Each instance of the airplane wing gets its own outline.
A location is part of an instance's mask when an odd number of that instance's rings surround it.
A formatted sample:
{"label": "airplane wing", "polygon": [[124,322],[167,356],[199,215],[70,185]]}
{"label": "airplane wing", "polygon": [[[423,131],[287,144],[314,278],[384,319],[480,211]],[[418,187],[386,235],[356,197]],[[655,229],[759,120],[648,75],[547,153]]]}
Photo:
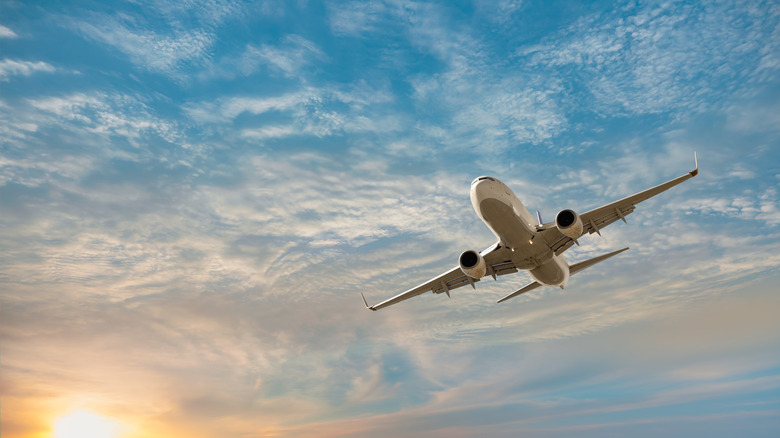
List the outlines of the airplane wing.
{"label": "airplane wing", "polygon": [[[430,291],[435,294],[446,293],[449,297],[449,291],[466,285],[470,285],[475,288],[475,283],[481,280],[466,276],[462,271],[458,265],[448,271],[422,284],[382,302],[370,307],[363,296],[364,303],[367,308],[374,311],[397,303],[416,296]],[[507,251],[497,243],[479,253],[485,258],[488,274],[495,279],[497,275],[503,275],[517,272],[517,268],[513,264]]]}
{"label": "airplane wing", "polygon": [[[681,176],[654,187],[584,213],[580,215],[583,225],[583,235],[595,233],[600,234],[601,229],[618,220],[625,220],[625,216],[633,212],[637,204],[663,192],[697,175],[698,171],[698,162],[695,154],[695,169]],[[544,235],[551,248],[558,256],[576,242],[571,238],[563,235],[557,228],[553,220],[539,227],[540,232]]]}

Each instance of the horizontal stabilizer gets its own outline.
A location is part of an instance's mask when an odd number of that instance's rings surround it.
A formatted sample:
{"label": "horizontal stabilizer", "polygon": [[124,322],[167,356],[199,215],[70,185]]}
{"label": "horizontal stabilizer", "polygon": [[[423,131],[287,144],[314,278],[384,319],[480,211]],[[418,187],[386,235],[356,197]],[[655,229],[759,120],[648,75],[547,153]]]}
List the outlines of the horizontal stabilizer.
{"label": "horizontal stabilizer", "polygon": [[[622,249],[596,257],[570,266],[570,274],[574,274],[607,259],[616,255],[629,249],[628,247]],[[500,303],[514,297],[542,286],[536,280],[520,289],[498,300],[498,303]]]}
{"label": "horizontal stabilizer", "polygon": [[581,262],[574,264],[569,267],[570,273],[572,275],[578,272],[605,260],[625,251],[629,249],[628,247],[609,253],[600,256]]}
{"label": "horizontal stabilizer", "polygon": [[537,288],[542,285],[536,281],[535,281],[508,295],[497,301],[497,303],[500,303],[514,297],[519,295]]}

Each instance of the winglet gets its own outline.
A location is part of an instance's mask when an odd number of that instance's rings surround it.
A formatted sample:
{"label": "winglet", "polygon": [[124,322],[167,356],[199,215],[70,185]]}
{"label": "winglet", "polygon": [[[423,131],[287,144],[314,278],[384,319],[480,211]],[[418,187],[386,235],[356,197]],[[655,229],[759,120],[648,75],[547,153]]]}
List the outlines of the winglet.
{"label": "winglet", "polygon": [[363,300],[365,307],[370,310],[375,311],[377,310],[371,306],[368,305],[366,300],[362,292],[361,291],[361,296]]}
{"label": "winglet", "polygon": [[695,151],[694,153],[695,165],[695,169],[692,171],[690,173],[691,176],[695,176],[697,175],[699,170],[698,168],[698,164],[697,155]]}
{"label": "winglet", "polygon": [[538,222],[539,225],[543,225],[543,223],[541,215],[539,210],[536,210]]}

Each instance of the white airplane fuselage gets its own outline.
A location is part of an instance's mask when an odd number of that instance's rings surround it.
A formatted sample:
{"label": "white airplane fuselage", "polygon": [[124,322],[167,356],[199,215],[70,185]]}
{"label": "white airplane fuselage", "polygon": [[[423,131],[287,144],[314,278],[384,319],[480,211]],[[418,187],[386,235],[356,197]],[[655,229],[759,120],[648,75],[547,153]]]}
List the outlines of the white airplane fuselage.
{"label": "white airplane fuselage", "polygon": [[470,193],[471,202],[477,214],[497,238],[501,246],[509,250],[512,261],[518,269],[528,270],[533,279],[544,285],[564,287],[569,277],[569,266],[562,255],[555,255],[546,242],[541,241],[542,237],[537,235],[537,220],[507,186],[495,178],[482,176],[472,182]]}

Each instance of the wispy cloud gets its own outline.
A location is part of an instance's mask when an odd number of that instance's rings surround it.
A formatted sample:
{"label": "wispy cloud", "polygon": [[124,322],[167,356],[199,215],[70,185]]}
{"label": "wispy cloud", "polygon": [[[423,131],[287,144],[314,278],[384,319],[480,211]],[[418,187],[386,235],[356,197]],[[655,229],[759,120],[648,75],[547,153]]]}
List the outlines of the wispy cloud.
{"label": "wispy cloud", "polygon": [[297,77],[301,68],[309,63],[311,59],[323,59],[325,54],[313,43],[297,35],[290,35],[285,38],[284,44],[278,47],[265,45],[258,48],[251,46],[248,47],[246,52],[241,57],[243,63],[265,63],[279,70],[289,77]]}
{"label": "wispy cloud", "polygon": [[376,31],[378,29],[377,25],[387,17],[388,8],[383,1],[371,1],[367,2],[354,2],[346,4],[340,4],[330,3],[328,18],[331,29],[336,35],[359,36],[365,33]]}
{"label": "wispy cloud", "polygon": [[240,76],[250,76],[259,72],[263,66],[273,75],[279,75],[306,83],[306,75],[304,70],[314,62],[322,62],[328,58],[316,44],[298,35],[287,35],[277,45],[267,44],[258,46],[250,44],[238,55],[224,57],[218,60],[199,75],[200,79],[205,81],[217,78],[224,79],[230,79]]}
{"label": "wispy cloud", "polygon": [[0,60],[0,81],[8,81],[11,76],[28,76],[38,72],[44,72],[51,73],[55,71],[55,68],[51,65],[45,62],[40,61],[36,62],[6,59]]}
{"label": "wispy cloud", "polygon": [[174,31],[170,34],[161,34],[151,30],[129,28],[127,23],[111,18],[106,18],[95,24],[84,22],[77,23],[76,27],[87,36],[116,48],[130,57],[131,61],[143,68],[159,72],[170,73],[189,62],[201,62],[208,52],[214,41],[212,33],[204,31]]}
{"label": "wispy cloud", "polygon": [[762,193],[747,193],[741,196],[727,199],[713,197],[707,198],[689,199],[684,202],[676,203],[670,207],[675,209],[700,211],[704,214],[718,214],[746,220],[764,221],[766,225],[771,226],[780,224],[780,202],[775,188],[771,187]]}
{"label": "wispy cloud", "polygon": [[[184,3],[162,0],[144,2],[143,6],[158,15],[164,25],[159,26],[160,22],[138,15],[121,11],[115,15],[91,14],[86,18],[66,18],[65,23],[87,37],[117,49],[125,55],[140,68],[151,71],[171,75],[194,65],[203,67],[210,62],[210,52],[216,40],[216,30],[228,20],[240,14],[241,6],[233,3],[217,0],[195,3]],[[188,21],[195,26],[185,25]]]}
{"label": "wispy cloud", "polygon": [[62,97],[43,97],[27,100],[28,104],[43,113],[47,113],[59,118],[68,120],[80,129],[86,129],[94,134],[119,135],[134,143],[144,133],[151,132],[172,143],[186,145],[178,135],[172,123],[154,118],[149,109],[143,102],[129,95],[96,93],[89,94],[77,93]]}
{"label": "wispy cloud", "polygon": [[226,122],[231,121],[245,112],[254,115],[261,114],[271,111],[288,111],[301,106],[307,102],[319,99],[316,90],[309,90],[278,96],[264,98],[236,97],[210,102],[186,105],[185,109],[192,119],[202,122]]}
{"label": "wispy cloud", "polygon": [[18,38],[18,35],[11,29],[5,26],[1,25],[0,26],[0,38]]}
{"label": "wispy cloud", "polygon": [[677,110],[702,111],[702,96],[730,92],[714,85],[719,81],[752,78],[760,58],[745,57],[752,51],[750,45],[772,38],[754,31],[769,27],[757,25],[751,29],[732,25],[734,20],[756,23],[771,19],[778,12],[764,7],[737,11],[730,5],[707,4],[706,19],[696,19],[702,11],[696,6],[666,3],[630,6],[625,11],[616,9],[612,14],[585,16],[556,36],[556,44],[521,48],[517,54],[536,64],[555,68],[573,66],[579,69],[590,91],[602,104],[602,111],[615,112],[615,108],[632,113],[657,113]]}
{"label": "wispy cloud", "polygon": [[224,126],[230,126],[242,115],[259,115],[270,113],[285,121],[281,123],[277,120],[265,121],[261,120],[244,122],[245,127],[241,131],[241,137],[247,139],[262,140],[300,135],[311,135],[322,137],[352,133],[367,133],[400,131],[403,127],[402,120],[398,116],[384,114],[381,107],[392,101],[392,97],[382,90],[373,89],[365,84],[360,83],[349,87],[325,87],[321,88],[305,87],[293,92],[276,96],[240,97],[229,97],[213,101],[188,103],[183,107],[187,114],[194,120],[201,123],[211,123]]}

